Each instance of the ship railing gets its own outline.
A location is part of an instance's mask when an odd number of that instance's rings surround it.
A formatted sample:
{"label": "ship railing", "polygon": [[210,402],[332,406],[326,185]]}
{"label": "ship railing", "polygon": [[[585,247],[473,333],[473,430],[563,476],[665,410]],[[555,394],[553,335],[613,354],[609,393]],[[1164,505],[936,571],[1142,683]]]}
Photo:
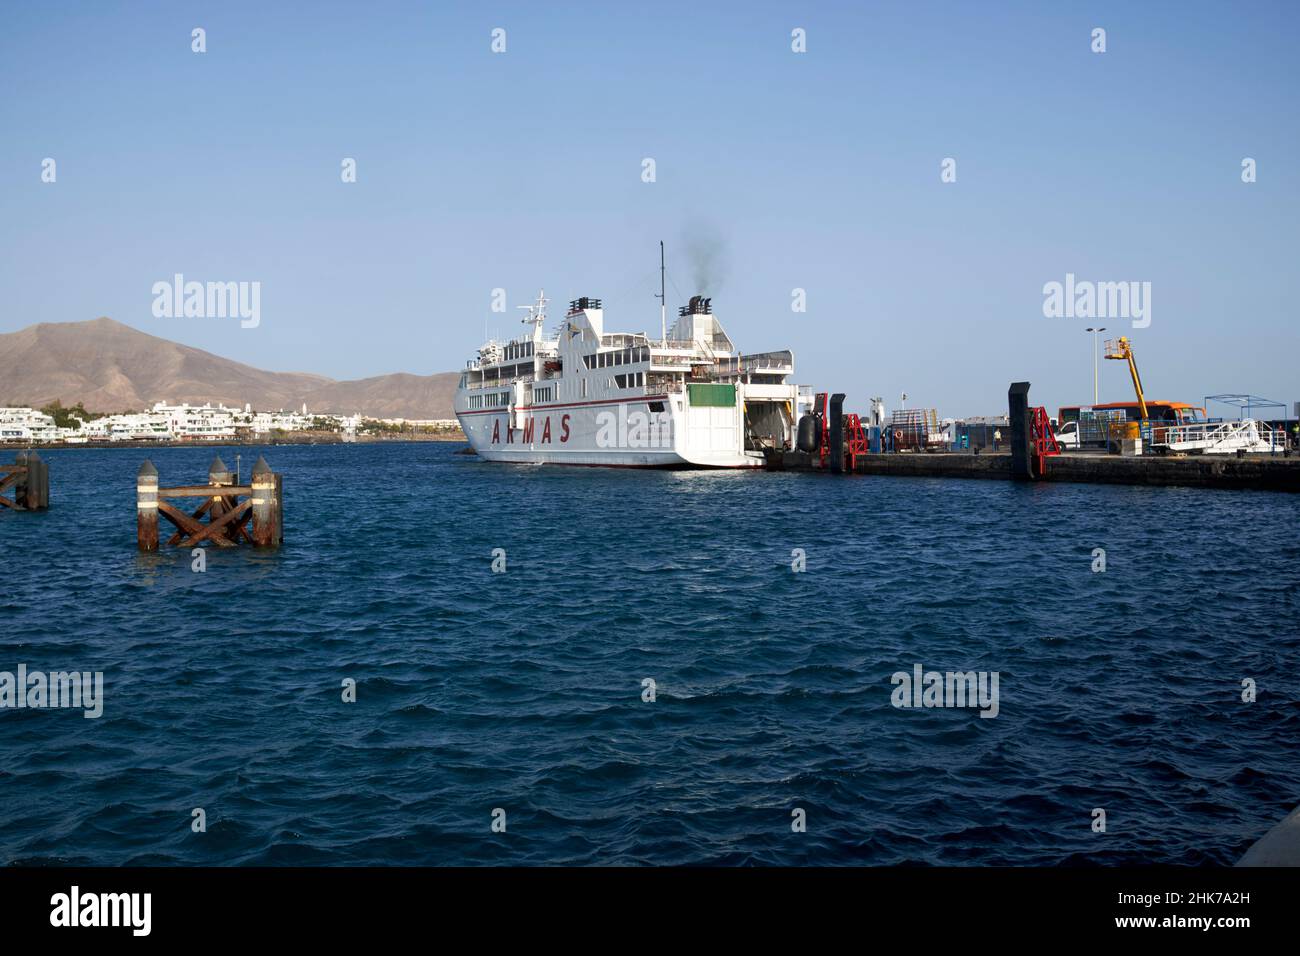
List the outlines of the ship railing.
{"label": "ship railing", "polygon": [[531,383],[537,381],[536,374],[511,378],[507,378],[477,382],[470,382],[465,385],[466,390],[474,390],[494,388],[503,388],[516,383]]}
{"label": "ship railing", "polygon": [[676,378],[663,380],[656,380],[648,381],[644,388],[647,394],[674,393],[673,394],[685,392],[685,384],[684,379]]}
{"label": "ship railing", "polygon": [[687,356],[657,355],[652,357],[650,364],[652,368],[657,366],[664,367],[688,367],[694,364],[702,364],[701,359],[693,359]]}
{"label": "ship railing", "polygon": [[793,360],[790,352],[778,352],[776,353],[763,353],[718,359],[718,368],[730,371],[738,370],[742,372],[759,371],[782,371],[789,372],[793,370]]}

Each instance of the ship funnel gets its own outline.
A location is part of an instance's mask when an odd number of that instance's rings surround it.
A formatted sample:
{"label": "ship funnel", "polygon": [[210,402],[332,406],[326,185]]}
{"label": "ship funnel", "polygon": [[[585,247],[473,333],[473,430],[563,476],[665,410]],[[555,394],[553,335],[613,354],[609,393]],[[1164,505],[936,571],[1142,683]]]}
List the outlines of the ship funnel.
{"label": "ship funnel", "polygon": [[731,353],[734,347],[712,310],[710,297],[696,295],[691,297],[687,306],[680,307],[678,319],[673,328],[671,336],[674,340],[695,342],[716,353]]}
{"label": "ship funnel", "polygon": [[690,298],[689,305],[679,308],[679,316],[704,315],[712,315],[711,302],[711,298],[700,295],[695,295]]}

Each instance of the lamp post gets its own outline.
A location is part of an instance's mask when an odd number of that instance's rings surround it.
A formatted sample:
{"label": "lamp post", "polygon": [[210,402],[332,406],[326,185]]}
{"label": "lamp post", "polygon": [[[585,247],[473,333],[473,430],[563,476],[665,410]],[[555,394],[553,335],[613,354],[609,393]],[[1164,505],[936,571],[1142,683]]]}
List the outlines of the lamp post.
{"label": "lamp post", "polygon": [[1094,377],[1094,393],[1093,402],[1094,408],[1098,403],[1099,399],[1098,394],[1098,335],[1107,329],[1104,327],[1090,327],[1085,330],[1093,335],[1094,342],[1093,355]]}

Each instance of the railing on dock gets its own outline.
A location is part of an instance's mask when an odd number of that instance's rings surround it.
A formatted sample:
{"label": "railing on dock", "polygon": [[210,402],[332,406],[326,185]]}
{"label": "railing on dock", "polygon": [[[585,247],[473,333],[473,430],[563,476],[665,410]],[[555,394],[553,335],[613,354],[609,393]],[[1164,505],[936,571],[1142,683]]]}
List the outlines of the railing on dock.
{"label": "railing on dock", "polygon": [[1250,418],[1237,421],[1201,422],[1179,425],[1155,422],[1143,423],[1143,437],[1154,447],[1162,447],[1174,451],[1198,451],[1212,453],[1232,453],[1238,451],[1258,453],[1274,453],[1286,450],[1286,435],[1280,430],[1270,428]]}

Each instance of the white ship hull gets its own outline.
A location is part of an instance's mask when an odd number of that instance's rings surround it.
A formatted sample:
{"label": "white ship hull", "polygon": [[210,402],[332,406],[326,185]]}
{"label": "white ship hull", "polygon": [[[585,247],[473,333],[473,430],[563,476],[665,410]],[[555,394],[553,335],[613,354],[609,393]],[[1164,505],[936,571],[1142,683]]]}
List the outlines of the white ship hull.
{"label": "white ship hull", "polygon": [[[762,453],[742,450],[737,408],[684,409],[665,395],[622,400],[534,407],[514,411],[461,412],[458,419],[475,453],[489,461],[521,463],[650,468],[754,468],[763,466]],[[652,404],[665,410],[652,412]]]}

